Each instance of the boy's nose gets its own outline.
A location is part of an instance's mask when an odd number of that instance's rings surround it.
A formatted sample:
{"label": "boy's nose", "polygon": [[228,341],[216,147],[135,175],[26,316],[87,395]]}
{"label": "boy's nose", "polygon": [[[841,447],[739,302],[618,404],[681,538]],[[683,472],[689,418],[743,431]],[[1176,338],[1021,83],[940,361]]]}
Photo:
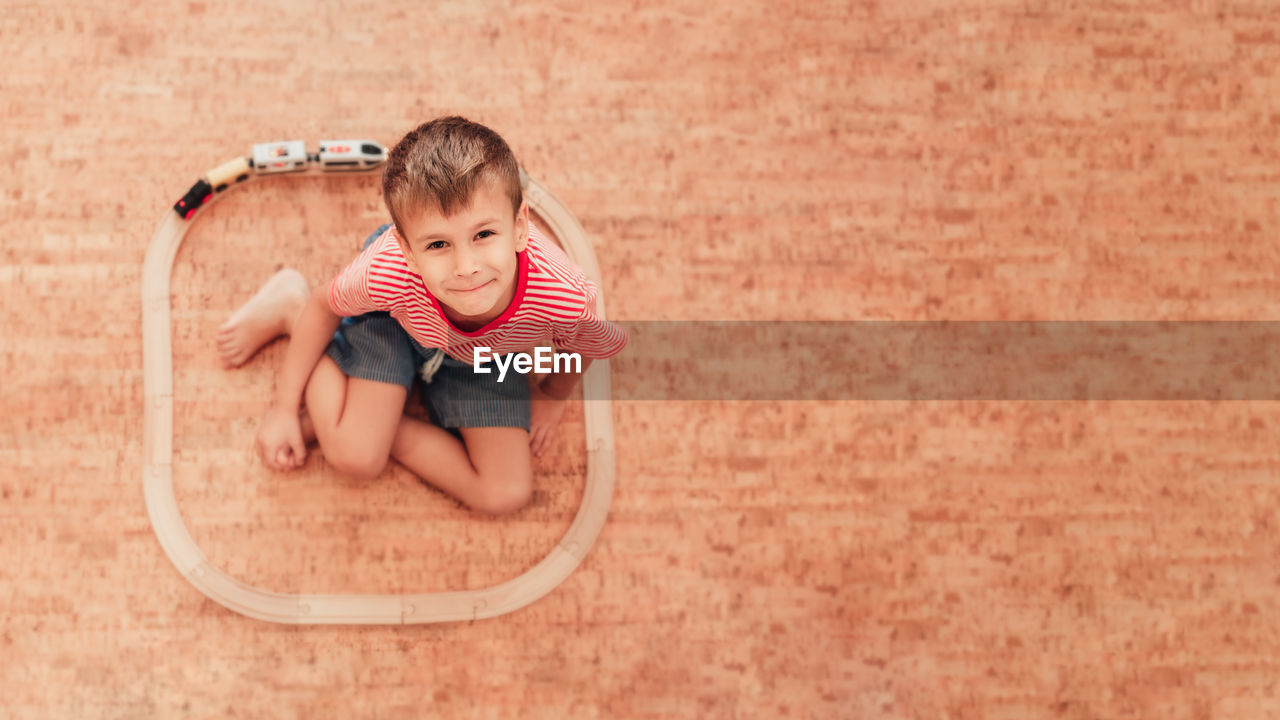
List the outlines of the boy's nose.
{"label": "boy's nose", "polygon": [[465,250],[458,250],[455,254],[455,274],[458,276],[465,276],[475,274],[479,268],[477,260],[473,254]]}

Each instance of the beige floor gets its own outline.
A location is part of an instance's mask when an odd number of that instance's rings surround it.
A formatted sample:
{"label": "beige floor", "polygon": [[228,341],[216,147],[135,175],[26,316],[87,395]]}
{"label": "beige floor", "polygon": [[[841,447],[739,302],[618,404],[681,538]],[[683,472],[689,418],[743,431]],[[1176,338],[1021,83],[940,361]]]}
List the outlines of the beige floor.
{"label": "beige floor", "polygon": [[[927,320],[1273,319],[1279,314],[1280,14],[1266,2],[1111,3],[1107,2],[678,3],[274,2],[77,3],[64,1],[1,6],[0,288],[9,334],[0,358],[7,386],[0,412],[0,715],[16,718],[436,717],[605,718],[1259,718],[1280,716],[1276,436],[1280,413],[1274,402],[629,402],[616,404],[617,496],[598,544],[561,588],[521,612],[473,624],[403,627],[290,627],[245,619],[204,598],[169,564],[149,526],[142,495],[141,260],[156,219],[202,171],[265,139],[371,137],[389,143],[418,122],[449,111],[489,123],[506,136],[530,172],[571,206],[593,238],[616,320]],[[248,450],[280,344],[233,373],[217,369],[209,342],[216,326],[273,270],[288,263],[320,282],[382,217],[374,180],[296,178],[248,188],[211,208],[180,251],[174,276],[176,492],[189,528],[209,556],[234,576],[283,592],[416,592],[488,586],[536,562],[567,527],[583,485],[580,409],[539,471],[536,503],[511,520],[476,518],[396,469],[370,484],[335,477],[316,456],[303,474],[267,473]],[[613,369],[619,386],[642,384],[621,359]]]}

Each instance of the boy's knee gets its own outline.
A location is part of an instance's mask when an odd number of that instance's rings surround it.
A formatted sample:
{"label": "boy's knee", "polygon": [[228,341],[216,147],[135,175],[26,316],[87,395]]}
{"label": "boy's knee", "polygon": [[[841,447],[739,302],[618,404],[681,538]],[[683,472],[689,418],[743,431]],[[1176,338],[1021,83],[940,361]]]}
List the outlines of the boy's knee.
{"label": "boy's knee", "polygon": [[330,466],[342,474],[363,480],[373,479],[382,473],[388,463],[389,457],[384,453],[371,452],[367,446],[352,445],[333,448],[323,448],[326,459]]}
{"label": "boy's knee", "polygon": [[504,515],[514,513],[524,508],[531,502],[533,494],[532,474],[527,475],[521,474],[515,477],[509,477],[485,482],[482,490],[472,504],[472,509],[494,515]]}

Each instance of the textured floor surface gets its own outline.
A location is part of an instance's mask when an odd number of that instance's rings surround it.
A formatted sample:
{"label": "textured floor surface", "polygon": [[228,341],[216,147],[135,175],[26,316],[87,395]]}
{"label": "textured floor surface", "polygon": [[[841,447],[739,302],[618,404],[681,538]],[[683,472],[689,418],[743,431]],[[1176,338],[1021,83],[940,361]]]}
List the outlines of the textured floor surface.
{"label": "textured floor surface", "polygon": [[[1280,516],[1276,402],[921,401],[759,402],[632,400],[616,403],[617,490],[609,520],[585,563],[551,594],[518,613],[474,623],[404,627],[292,627],[249,620],[203,597],[168,562],[149,525],[141,489],[143,405],[140,287],[142,257],[158,218],[200,173],[265,140],[370,137],[390,144],[419,121],[460,112],[502,132],[528,170],[576,212],[597,248],[612,317],[625,322],[716,320],[1262,320],[1280,317],[1280,12],[1269,2],[969,2],[681,3],[493,2],[0,2],[0,298],[9,334],[0,353],[5,389],[0,420],[0,716],[16,718],[1156,718],[1280,718]],[[395,467],[369,484],[337,477],[317,454],[300,474],[270,474],[249,450],[283,347],[277,343],[235,372],[216,366],[211,339],[219,323],[276,268],[295,265],[316,283],[339,268],[382,215],[375,179],[312,177],[257,182],[210,207],[178,254],[174,275],[175,487],[187,527],[212,560],[239,579],[280,592],[416,592],[481,587],[508,579],[539,560],[566,529],[579,500],[585,463],[579,406],[539,468],[535,504],[509,520],[475,517]],[[621,357],[613,382],[637,399],[645,379]]]}

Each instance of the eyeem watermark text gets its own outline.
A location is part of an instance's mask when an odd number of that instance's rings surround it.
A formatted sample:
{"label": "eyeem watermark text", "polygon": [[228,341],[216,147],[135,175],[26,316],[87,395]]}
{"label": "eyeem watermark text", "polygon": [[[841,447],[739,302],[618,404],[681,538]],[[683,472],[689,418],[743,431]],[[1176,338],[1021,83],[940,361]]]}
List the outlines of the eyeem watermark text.
{"label": "eyeem watermark text", "polygon": [[476,346],[473,353],[473,364],[474,372],[488,374],[492,370],[487,366],[490,359],[497,366],[499,375],[498,382],[503,382],[509,369],[521,374],[532,372],[543,373],[582,372],[581,356],[577,353],[566,353],[554,352],[548,347],[537,347],[532,355],[528,353],[511,353],[504,355],[494,355],[488,346]]}

